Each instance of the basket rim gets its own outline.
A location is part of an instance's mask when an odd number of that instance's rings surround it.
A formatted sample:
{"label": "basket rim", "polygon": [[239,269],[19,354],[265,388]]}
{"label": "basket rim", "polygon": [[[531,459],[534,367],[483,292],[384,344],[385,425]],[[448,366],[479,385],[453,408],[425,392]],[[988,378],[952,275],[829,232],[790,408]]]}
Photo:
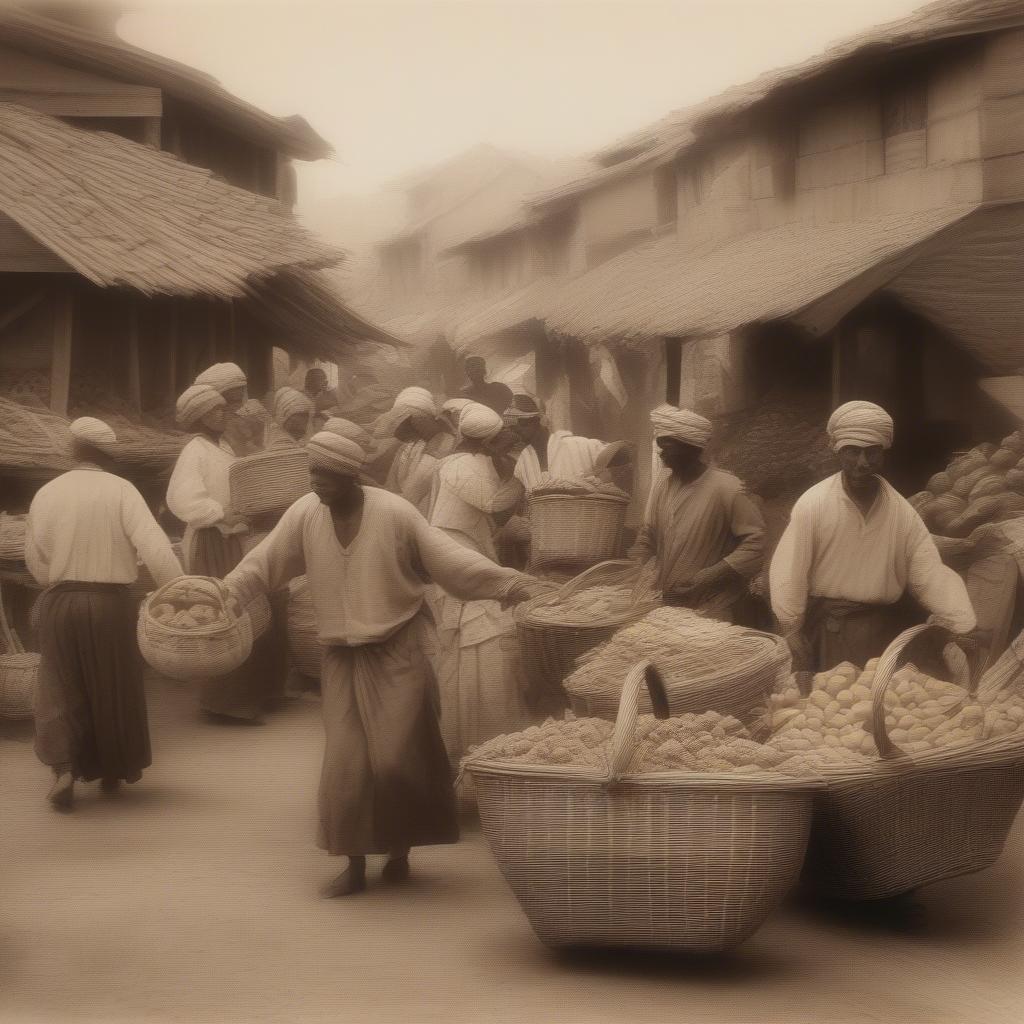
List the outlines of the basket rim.
{"label": "basket rim", "polygon": [[549,493],[541,494],[531,493],[528,499],[528,503],[551,501],[601,501],[624,505],[628,505],[631,499],[627,496],[598,493],[573,494],[567,493]]}

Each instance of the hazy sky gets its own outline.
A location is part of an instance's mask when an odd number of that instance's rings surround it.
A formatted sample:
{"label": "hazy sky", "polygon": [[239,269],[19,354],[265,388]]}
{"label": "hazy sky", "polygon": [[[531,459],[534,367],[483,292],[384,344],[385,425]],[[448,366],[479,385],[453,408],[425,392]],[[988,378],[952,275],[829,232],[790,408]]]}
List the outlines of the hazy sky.
{"label": "hazy sky", "polygon": [[301,198],[305,205],[338,193],[371,191],[408,170],[443,159],[478,142],[557,156],[587,153],[675,108],[703,98],[768,69],[807,57],[837,39],[875,23],[901,17],[920,5],[920,0],[556,0],[467,0],[446,2],[382,0],[325,3],[275,2],[168,3],[137,0],[118,28],[124,39],[208,71],[236,94],[276,114],[301,113],[338,151],[335,161],[299,165]]}

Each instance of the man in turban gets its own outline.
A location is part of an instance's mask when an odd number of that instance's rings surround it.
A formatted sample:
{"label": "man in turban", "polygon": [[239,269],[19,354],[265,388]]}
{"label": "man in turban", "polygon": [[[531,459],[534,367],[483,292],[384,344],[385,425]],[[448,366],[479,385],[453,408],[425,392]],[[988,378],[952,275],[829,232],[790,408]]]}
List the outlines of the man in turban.
{"label": "man in turban", "polygon": [[884,409],[869,402],[854,401],[837,408],[826,425],[831,444],[838,458],[841,471],[809,489],[798,500],[770,565],[770,593],[772,608],[780,630],[793,650],[795,667],[803,671],[823,671],[847,660],[861,667],[879,655],[916,614],[903,598],[908,595],[951,633],[965,635],[975,629],[975,616],[962,579],[945,565],[921,517],[882,476],[886,453],[893,443],[893,421]]}
{"label": "man in turban", "polygon": [[279,389],[274,395],[274,423],[267,439],[267,448],[302,446],[306,439],[313,410],[313,406],[308,397],[297,389],[286,386]]}
{"label": "man in turban", "polygon": [[136,782],[151,761],[143,672],[135,637],[135,610],[128,587],[136,580],[140,559],[160,586],[182,574],[170,543],[134,485],[111,472],[117,440],[113,430],[100,420],[86,417],[70,423],[74,468],[41,487],[32,502],[27,520],[26,565],[44,591],[37,611],[42,658],[37,699],[35,749],[40,760],[52,768],[56,779],[48,797],[56,808],[71,808],[75,780],[101,780],[104,791],[114,791],[121,781]]}
{"label": "man in turban", "polygon": [[487,380],[487,369],[485,360],[478,356],[470,356],[465,361],[465,371],[468,383],[460,392],[461,397],[483,405],[502,415],[512,402],[513,392],[507,385]]}
{"label": "man in turban", "polygon": [[259,592],[273,591],[297,575],[308,574],[320,641],[326,649],[321,680],[326,741],[319,799],[320,821],[319,844],[331,854],[348,856],[348,868],[325,889],[325,896],[349,895],[365,888],[366,856],[387,855],[384,880],[400,882],[408,876],[410,847],[457,842],[458,824],[450,768],[439,728],[436,679],[432,667],[437,641],[425,599],[429,580],[462,599],[519,601],[538,591],[533,578],[502,567],[430,525],[408,501],[387,491],[358,483],[366,452],[352,439],[325,430],[309,440],[312,492],[292,505],[274,530],[226,579],[244,606]]}
{"label": "man in turban", "polygon": [[421,387],[409,387],[398,394],[384,430],[391,431],[400,444],[387,473],[386,486],[395,493],[405,497],[425,515],[429,513],[430,497],[438,461],[453,452],[455,438],[445,430],[430,392]]}
{"label": "man in turban", "polygon": [[654,479],[643,525],[630,555],[643,563],[654,562],[656,586],[668,604],[693,608],[719,620],[732,621],[735,604],[743,597],[764,561],[764,523],[760,512],[745,491],[742,482],[732,474],[705,464],[704,455],[713,431],[709,420],[689,410],[663,405],[652,411],[651,420],[663,471]]}
{"label": "man in turban", "polygon": [[195,384],[209,386],[221,394],[225,401],[225,424],[221,442],[227,450],[240,458],[263,449],[267,412],[259,402],[248,398],[248,381],[244,372],[235,362],[213,364],[196,377]]}

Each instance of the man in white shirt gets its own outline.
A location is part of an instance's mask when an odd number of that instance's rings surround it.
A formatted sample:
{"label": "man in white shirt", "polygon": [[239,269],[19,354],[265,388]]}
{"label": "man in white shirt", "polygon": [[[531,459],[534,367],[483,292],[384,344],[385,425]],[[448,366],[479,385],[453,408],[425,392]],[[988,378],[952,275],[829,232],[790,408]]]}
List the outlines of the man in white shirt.
{"label": "man in white shirt", "polygon": [[105,791],[115,790],[121,781],[136,782],[151,760],[142,666],[135,639],[135,614],[128,588],[136,579],[140,558],[159,586],[183,574],[170,543],[134,485],[109,472],[117,437],[103,421],[83,417],[70,426],[76,467],[42,487],[32,502],[27,519],[26,562],[37,582],[46,589],[39,600],[38,619],[42,659],[36,713],[36,753],[57,776],[48,798],[58,810],[72,807],[75,780],[101,779]]}
{"label": "man in white shirt", "polygon": [[944,565],[926,526],[908,502],[882,477],[886,452],[893,442],[893,422],[879,406],[859,401],[844,404],[831,415],[827,430],[842,471],[809,489],[797,502],[772,561],[770,573],[771,604],[782,635],[789,640],[797,670],[822,671],[846,660],[861,666],[882,652],[908,622],[903,597],[910,596],[962,644],[976,626],[976,619],[964,583],[955,572]]}

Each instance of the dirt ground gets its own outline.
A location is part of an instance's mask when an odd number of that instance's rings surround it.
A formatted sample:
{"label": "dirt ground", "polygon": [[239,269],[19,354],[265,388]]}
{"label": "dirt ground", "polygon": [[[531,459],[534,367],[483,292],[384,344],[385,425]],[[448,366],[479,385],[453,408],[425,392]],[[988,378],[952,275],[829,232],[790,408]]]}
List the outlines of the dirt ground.
{"label": "dirt ground", "polygon": [[150,690],[156,764],[140,784],[111,799],[86,786],[73,815],[56,815],[42,801],[49,779],[32,754],[29,734],[14,726],[0,729],[0,1021],[4,1024],[188,1022],[200,1024],[438,1022],[446,1024],[553,1024],[694,1021],[736,1024],[836,1024],[898,1021],[902,1024],[991,1024],[1024,1020],[1022,834],[1019,826],[1002,861],[986,873],[931,887],[902,913],[840,912],[793,902],[732,956],[699,962],[639,954],[556,954],[539,945],[478,834],[471,831],[458,846],[417,852],[414,883],[403,889],[372,888],[348,901],[321,901],[316,888],[341,866],[314,848],[314,801],[322,739],[317,704],[298,699],[259,728],[216,726],[199,721],[188,690],[157,681]]}

